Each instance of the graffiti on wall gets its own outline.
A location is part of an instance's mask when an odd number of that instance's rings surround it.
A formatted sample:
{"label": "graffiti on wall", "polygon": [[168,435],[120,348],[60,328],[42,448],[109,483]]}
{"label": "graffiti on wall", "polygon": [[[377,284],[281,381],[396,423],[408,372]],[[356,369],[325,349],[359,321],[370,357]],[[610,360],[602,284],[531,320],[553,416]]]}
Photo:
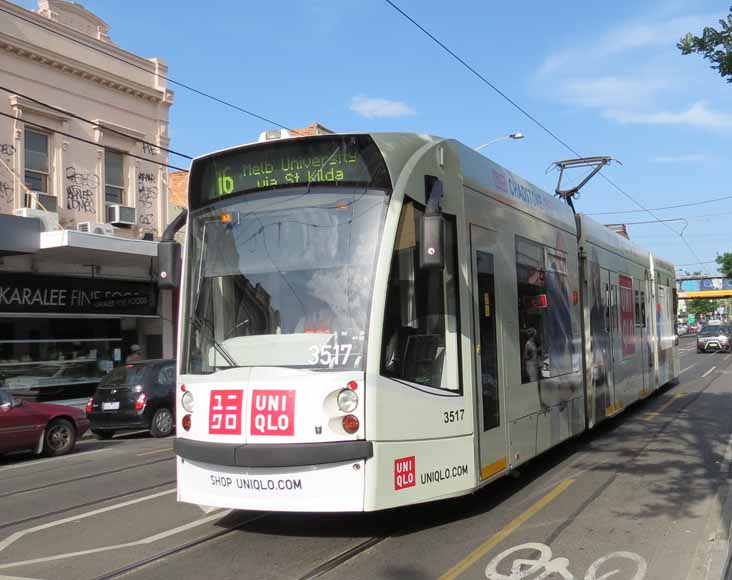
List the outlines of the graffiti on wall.
{"label": "graffiti on wall", "polygon": [[146,172],[138,172],[137,177],[137,194],[139,213],[138,223],[145,226],[152,226],[154,222],[154,215],[152,210],[155,202],[158,196],[158,189],[156,183],[156,178],[154,173]]}
{"label": "graffiti on wall", "polygon": [[142,145],[143,153],[148,155],[157,156],[159,152],[158,148],[153,145],[152,144],[143,142]]}
{"label": "graffiti on wall", "polygon": [[68,210],[78,211],[84,213],[96,213],[96,194],[99,183],[99,179],[97,175],[86,170],[77,168],[69,165],[66,169],[66,206]]}
{"label": "graffiti on wall", "polygon": [[[0,164],[0,203],[12,205],[14,192],[13,185],[13,176],[3,164]],[[0,143],[0,157],[8,167],[12,167],[13,159],[16,149],[14,145],[10,143]]]}

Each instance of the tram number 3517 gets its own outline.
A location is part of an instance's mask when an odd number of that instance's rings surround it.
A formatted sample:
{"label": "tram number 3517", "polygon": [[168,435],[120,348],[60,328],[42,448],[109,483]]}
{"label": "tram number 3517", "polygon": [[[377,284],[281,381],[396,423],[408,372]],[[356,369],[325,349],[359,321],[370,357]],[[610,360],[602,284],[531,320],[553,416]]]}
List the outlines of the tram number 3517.
{"label": "tram number 3517", "polygon": [[443,422],[447,424],[457,422],[463,420],[464,416],[464,409],[458,409],[460,410],[448,411],[444,411],[443,416]]}

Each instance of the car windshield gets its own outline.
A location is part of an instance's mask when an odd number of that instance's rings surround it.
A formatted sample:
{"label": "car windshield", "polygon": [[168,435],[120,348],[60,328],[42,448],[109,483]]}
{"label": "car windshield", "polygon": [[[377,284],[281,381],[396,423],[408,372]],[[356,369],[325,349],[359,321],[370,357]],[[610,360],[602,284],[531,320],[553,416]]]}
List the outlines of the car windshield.
{"label": "car windshield", "polygon": [[703,337],[708,336],[719,336],[723,332],[723,327],[719,326],[706,326],[708,327],[703,327],[699,334],[699,335]]}
{"label": "car windshield", "polygon": [[138,384],[142,382],[145,370],[145,365],[135,365],[127,364],[115,368],[110,374],[105,377],[101,383],[103,385],[123,385]]}
{"label": "car windshield", "polygon": [[381,191],[352,190],[312,191],[302,189],[276,194],[253,194],[238,203],[202,210],[190,220],[189,295],[185,368],[191,373],[206,373],[231,366],[285,366],[318,369],[362,368],[367,319],[371,298],[375,260],[387,196]]}

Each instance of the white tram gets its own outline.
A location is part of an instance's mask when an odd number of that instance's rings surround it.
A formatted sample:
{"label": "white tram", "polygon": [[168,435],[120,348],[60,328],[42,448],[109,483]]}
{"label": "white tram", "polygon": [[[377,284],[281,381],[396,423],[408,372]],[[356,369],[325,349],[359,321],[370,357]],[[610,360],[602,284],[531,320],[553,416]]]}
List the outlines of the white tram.
{"label": "white tram", "polygon": [[[207,506],[284,511],[369,511],[463,495],[495,479],[553,446],[597,424],[679,376],[675,338],[675,276],[673,266],[640,248],[457,141],[416,134],[353,134],[295,138],[245,145],[198,158],[192,164],[180,307],[178,422],[177,439],[178,500]],[[173,242],[161,243],[161,286],[176,286],[178,275]]]}

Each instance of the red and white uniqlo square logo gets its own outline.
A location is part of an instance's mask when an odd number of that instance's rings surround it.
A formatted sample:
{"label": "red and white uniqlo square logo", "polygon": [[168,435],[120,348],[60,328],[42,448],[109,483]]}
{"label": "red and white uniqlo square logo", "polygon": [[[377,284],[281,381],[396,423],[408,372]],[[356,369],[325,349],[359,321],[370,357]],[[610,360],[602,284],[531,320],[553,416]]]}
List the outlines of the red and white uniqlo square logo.
{"label": "red and white uniqlo square logo", "polygon": [[209,425],[209,434],[240,435],[242,430],[242,410],[243,390],[212,390],[210,394]]}
{"label": "red and white uniqlo square logo", "polygon": [[253,390],[251,408],[250,431],[251,435],[288,436],[294,435],[295,390]]}
{"label": "red and white uniqlo square logo", "polygon": [[416,485],[416,465],[415,456],[411,456],[398,459],[395,459],[394,468],[394,490],[400,490],[406,488],[411,487]]}

